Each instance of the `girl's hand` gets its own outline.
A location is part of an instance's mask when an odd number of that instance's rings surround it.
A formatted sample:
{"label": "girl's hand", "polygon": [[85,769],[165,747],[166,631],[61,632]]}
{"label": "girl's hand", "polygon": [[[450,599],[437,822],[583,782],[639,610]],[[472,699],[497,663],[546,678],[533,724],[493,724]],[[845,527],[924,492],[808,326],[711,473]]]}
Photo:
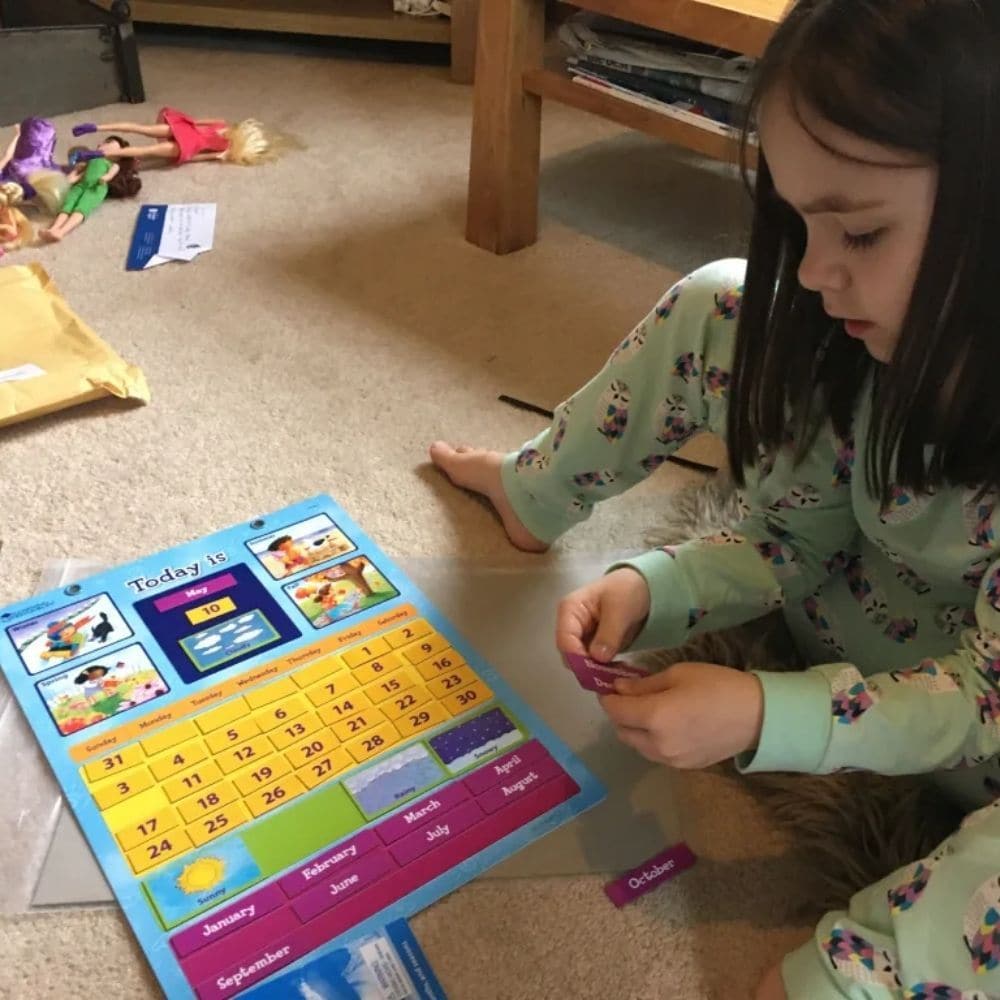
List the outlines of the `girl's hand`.
{"label": "girl's hand", "polygon": [[616,728],[619,738],[651,761],[685,769],[703,768],[756,747],[759,740],[763,716],[763,689],[756,676],[729,667],[706,663],[681,662],[647,678],[616,680],[616,694],[600,696],[599,701]]}
{"label": "girl's hand", "polygon": [[649,613],[650,597],[647,583],[641,574],[629,568],[615,570],[596,581],[573,592],[561,601],[557,615],[556,644],[560,651],[588,655],[600,662],[609,662],[623,649],[627,648],[641,629]]}

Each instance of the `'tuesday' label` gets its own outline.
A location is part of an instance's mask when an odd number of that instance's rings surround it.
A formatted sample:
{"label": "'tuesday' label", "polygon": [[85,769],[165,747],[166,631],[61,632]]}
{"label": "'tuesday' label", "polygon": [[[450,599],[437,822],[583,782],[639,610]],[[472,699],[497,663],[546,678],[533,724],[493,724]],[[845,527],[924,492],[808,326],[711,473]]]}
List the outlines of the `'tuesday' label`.
{"label": "'tuesday' label", "polygon": [[621,907],[641,895],[690,867],[694,864],[696,857],[687,845],[681,842],[650,859],[642,865],[628,872],[620,878],[605,885],[605,892],[617,907]]}

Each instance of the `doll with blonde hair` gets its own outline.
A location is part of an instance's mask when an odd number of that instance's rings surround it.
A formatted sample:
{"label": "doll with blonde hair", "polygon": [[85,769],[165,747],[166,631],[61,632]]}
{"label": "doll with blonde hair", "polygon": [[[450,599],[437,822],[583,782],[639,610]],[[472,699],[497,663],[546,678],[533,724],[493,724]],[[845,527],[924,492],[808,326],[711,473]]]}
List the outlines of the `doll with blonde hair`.
{"label": "doll with blonde hair", "polygon": [[279,151],[276,137],[270,134],[260,122],[254,119],[246,119],[234,124],[221,119],[194,119],[176,109],[165,107],[159,113],[156,123],[151,125],[129,122],[99,124],[87,123],[75,126],[72,133],[76,136],[96,132],[125,132],[160,140],[145,146],[131,146],[128,155],[139,159],[154,158],[170,160],[179,165],[188,162],[216,160],[247,166],[274,159]]}
{"label": "doll with blonde hair", "polygon": [[30,221],[17,206],[24,201],[24,190],[19,184],[12,182],[0,183],[0,254],[33,243],[35,239],[35,229]]}

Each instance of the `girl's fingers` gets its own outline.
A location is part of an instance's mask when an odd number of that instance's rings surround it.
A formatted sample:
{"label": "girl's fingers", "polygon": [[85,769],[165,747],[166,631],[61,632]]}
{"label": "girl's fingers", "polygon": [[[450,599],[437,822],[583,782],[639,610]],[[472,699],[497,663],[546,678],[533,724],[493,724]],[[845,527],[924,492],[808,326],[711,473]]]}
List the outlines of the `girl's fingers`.
{"label": "girl's fingers", "polygon": [[587,655],[586,641],[590,636],[596,623],[593,612],[580,595],[572,594],[560,603],[557,614],[556,631],[556,646],[562,652]]}
{"label": "girl's fingers", "polygon": [[625,726],[616,726],[616,734],[620,741],[634,749],[651,762],[663,764],[668,763],[660,754],[655,747],[651,734],[647,730],[636,729]]}

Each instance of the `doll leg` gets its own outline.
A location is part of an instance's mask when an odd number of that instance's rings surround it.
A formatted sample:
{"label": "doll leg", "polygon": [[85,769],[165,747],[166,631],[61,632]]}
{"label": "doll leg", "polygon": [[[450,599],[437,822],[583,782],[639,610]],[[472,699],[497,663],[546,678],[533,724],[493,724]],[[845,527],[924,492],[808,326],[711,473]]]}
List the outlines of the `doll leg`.
{"label": "doll leg", "polygon": [[82,212],[75,211],[69,214],[61,213],[52,225],[41,233],[42,237],[51,242],[58,242],[75,229],[83,222],[85,217]]}
{"label": "doll leg", "polygon": [[165,124],[155,124],[151,125],[127,122],[118,122],[116,123],[105,123],[96,125],[97,131],[105,133],[125,132],[145,136],[150,138],[169,139],[172,133],[170,127]]}
{"label": "doll leg", "polygon": [[80,226],[86,218],[82,212],[73,212],[64,223],[59,233],[59,239],[63,238]]}
{"label": "doll leg", "polygon": [[58,241],[61,237],[61,228],[67,222],[69,217],[68,213],[60,212],[48,228],[41,230],[40,234],[43,238],[49,241]]}
{"label": "doll leg", "polygon": [[165,141],[146,146],[130,146],[117,151],[105,154],[109,160],[128,157],[139,159],[156,158],[176,160],[180,151],[178,144],[172,141]]}
{"label": "doll leg", "polygon": [[685,442],[702,430],[724,435],[727,387],[745,262],[725,259],[703,267],[676,284],[618,346],[602,370],[557,408],[551,426],[516,452],[503,453],[436,442],[430,447],[430,458],[456,486],[487,496],[515,547],[540,552],[568,528],[587,519],[597,503],[626,491],[648,476]]}

